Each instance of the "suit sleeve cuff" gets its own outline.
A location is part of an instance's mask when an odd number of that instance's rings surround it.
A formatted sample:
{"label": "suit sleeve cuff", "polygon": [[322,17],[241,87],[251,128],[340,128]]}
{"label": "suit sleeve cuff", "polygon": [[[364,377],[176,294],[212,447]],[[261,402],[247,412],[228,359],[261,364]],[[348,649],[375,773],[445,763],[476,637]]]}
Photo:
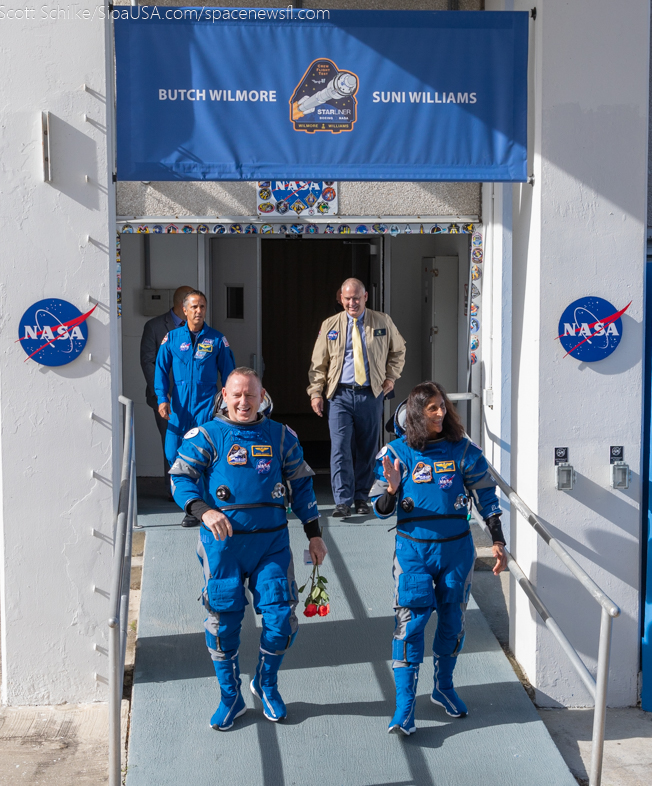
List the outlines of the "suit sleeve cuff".
{"label": "suit sleeve cuff", "polygon": [[385,490],[382,496],[377,499],[375,503],[375,507],[378,512],[379,513],[384,516],[390,515],[394,511],[396,504],[396,495],[391,495],[388,490]]}
{"label": "suit sleeve cuff", "polygon": [[315,537],[322,537],[322,531],[318,519],[311,519],[303,525],[305,534],[309,540]]}
{"label": "suit sleeve cuff", "polygon": [[504,547],[506,543],[504,536],[499,515],[496,514],[489,517],[485,522],[489,530],[493,543],[501,543]]}
{"label": "suit sleeve cuff", "polygon": [[195,498],[186,503],[185,508],[185,512],[196,518],[201,522],[203,514],[212,509],[203,499]]}

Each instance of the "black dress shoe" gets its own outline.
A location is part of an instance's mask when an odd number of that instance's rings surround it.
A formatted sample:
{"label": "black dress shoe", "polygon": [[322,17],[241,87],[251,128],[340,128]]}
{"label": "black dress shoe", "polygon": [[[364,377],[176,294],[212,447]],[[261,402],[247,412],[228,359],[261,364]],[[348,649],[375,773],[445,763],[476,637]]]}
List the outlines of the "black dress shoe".
{"label": "black dress shoe", "polygon": [[191,515],[187,514],[181,522],[181,526],[186,528],[198,526],[200,524],[199,520],[195,517]]}
{"label": "black dress shoe", "polygon": [[362,500],[355,500],[355,510],[356,514],[367,515],[371,512],[370,508],[366,501]]}
{"label": "black dress shoe", "polygon": [[336,506],[332,516],[336,518],[342,518],[347,517],[351,515],[351,508],[347,505],[342,503],[337,505]]}

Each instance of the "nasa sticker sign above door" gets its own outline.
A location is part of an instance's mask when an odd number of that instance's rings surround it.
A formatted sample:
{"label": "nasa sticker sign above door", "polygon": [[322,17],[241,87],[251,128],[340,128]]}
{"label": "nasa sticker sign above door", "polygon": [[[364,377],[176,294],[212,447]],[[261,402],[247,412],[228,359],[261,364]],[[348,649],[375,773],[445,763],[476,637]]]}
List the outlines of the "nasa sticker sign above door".
{"label": "nasa sticker sign above door", "polygon": [[19,327],[19,341],[27,356],[26,361],[30,358],[43,365],[55,367],[67,364],[78,358],[85,346],[88,338],[88,328],[85,322],[95,309],[97,305],[84,314],[72,304],[64,300],[50,298],[39,301],[28,308],[22,316]]}
{"label": "nasa sticker sign above door", "polygon": [[614,352],[621,340],[623,328],[621,317],[630,306],[632,301],[620,310],[604,299],[596,296],[587,296],[574,301],[564,311],[559,322],[558,337],[565,352],[565,358],[569,355],[583,362],[596,362],[604,359]]}

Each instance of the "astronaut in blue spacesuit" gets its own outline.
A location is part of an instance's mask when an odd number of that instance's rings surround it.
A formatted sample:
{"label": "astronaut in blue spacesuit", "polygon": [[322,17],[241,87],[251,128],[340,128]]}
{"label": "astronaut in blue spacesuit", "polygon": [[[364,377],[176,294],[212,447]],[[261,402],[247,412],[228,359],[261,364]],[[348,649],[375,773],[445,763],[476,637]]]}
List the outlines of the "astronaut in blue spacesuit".
{"label": "astronaut in blue spacesuit", "polygon": [[430,701],[441,706],[451,717],[463,717],[469,711],[453,687],[453,672],[464,642],[464,615],[470,592],[475,553],[468,520],[471,495],[493,538],[494,575],[505,569],[507,562],[500,520],[501,512],[495,490],[495,484],[481,450],[465,436],[460,419],[441,386],[426,381],[413,389],[405,405],[404,436],[390,443],[379,452],[376,462],[376,481],[371,492],[375,512],[381,519],[397,514],[396,540],[393,566],[395,623],[392,653],[396,692],[396,711],[387,731],[408,735],[416,730],[414,716],[419,667],[424,658],[424,629],[434,609],[439,617],[433,644],[434,666],[434,686]]}
{"label": "astronaut in blue spacesuit", "polygon": [[287,502],[303,524],[313,563],[321,564],[328,551],[322,539],[312,481],[313,470],[305,463],[297,435],[290,429],[258,412],[266,397],[259,378],[253,369],[240,367],[232,371],[222,392],[227,414],[218,413],[214,420],[192,429],[185,435],[170,473],[175,502],[202,521],[197,552],[205,575],[202,599],[208,614],[205,624],[205,637],[221,690],[221,701],[210,722],[213,729],[226,730],[247,710],[240,690],[241,684],[238,657],[241,626],[246,605],[245,582],[252,593],[255,611],[263,616],[258,665],[249,689],[262,701],[264,717],[277,722],[286,716],[286,708],[277,688],[277,674],[285,653],[294,641],[298,625],[295,611],[298,600],[286,513]]}
{"label": "astronaut in blue spacesuit", "polygon": [[[174,462],[184,434],[192,428],[204,424],[212,418],[215,395],[218,391],[218,371],[223,385],[236,364],[225,335],[205,324],[206,295],[194,289],[185,295],[183,305],[187,324],[167,333],[157,353],[154,384],[160,416],[168,421],[165,442],[165,454],[169,467]],[[196,526],[200,521],[186,513],[181,526]]]}

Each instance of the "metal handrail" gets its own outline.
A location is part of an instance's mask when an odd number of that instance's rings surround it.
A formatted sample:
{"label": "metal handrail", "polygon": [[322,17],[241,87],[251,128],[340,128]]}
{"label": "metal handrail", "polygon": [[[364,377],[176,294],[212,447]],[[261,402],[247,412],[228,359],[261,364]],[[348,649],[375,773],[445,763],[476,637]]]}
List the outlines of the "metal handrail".
{"label": "metal handrail", "polygon": [[[601,607],[601,616],[596,679],[594,678],[576,650],[565,635],[540,598],[536,590],[510,552],[505,549],[507,556],[507,567],[525,593],[547,628],[556,638],[594,700],[594,715],[589,786],[600,786],[602,778],[606,708],[610,653],[613,618],[620,616],[620,609],[600,588],[557,539],[553,537],[541,521],[491,464],[487,462],[491,474],[512,505],[525,519],[555,553]],[[478,513],[473,509],[474,518],[486,530],[486,526]]]}
{"label": "metal handrail", "polygon": [[135,475],[134,410],[133,400],[119,395],[118,402],[125,406],[124,436],[119,500],[114,531],[114,546],[110,601],[109,636],[109,786],[121,786],[121,704],[124,679],[124,668],[126,649],[130,580],[132,533],[136,514]]}

